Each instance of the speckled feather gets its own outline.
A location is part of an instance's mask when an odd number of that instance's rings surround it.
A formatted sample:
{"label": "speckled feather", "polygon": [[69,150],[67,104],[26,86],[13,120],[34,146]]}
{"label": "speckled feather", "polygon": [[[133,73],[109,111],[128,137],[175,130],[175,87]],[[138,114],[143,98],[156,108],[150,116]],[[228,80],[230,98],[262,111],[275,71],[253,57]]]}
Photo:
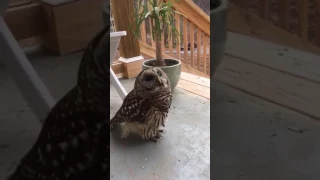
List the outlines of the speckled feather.
{"label": "speckled feather", "polygon": [[[153,69],[144,70],[140,72],[135,81],[134,89],[126,96],[124,100],[122,105],[115,115],[111,120],[110,127],[111,131],[117,124],[123,123],[130,124],[138,128],[138,130],[143,139],[148,139],[152,138],[157,135],[157,131],[161,125],[165,127],[165,120],[168,115],[172,100],[172,96],[170,82],[165,73],[159,68],[151,68]],[[153,80],[148,80],[145,78],[150,78]],[[148,134],[144,132],[152,132]],[[130,131],[130,127],[128,130]]]}
{"label": "speckled feather", "polygon": [[9,180],[73,180],[90,179],[94,180],[109,179],[110,176],[109,171],[110,167],[109,162],[109,122],[108,120],[110,111],[109,106],[109,80],[110,76],[109,67],[109,34],[110,25],[97,34],[89,44],[82,58],[78,74],[78,80],[76,86],[71,90],[56,104],[47,117],[38,138],[33,146],[23,158],[13,174],[9,178]]}

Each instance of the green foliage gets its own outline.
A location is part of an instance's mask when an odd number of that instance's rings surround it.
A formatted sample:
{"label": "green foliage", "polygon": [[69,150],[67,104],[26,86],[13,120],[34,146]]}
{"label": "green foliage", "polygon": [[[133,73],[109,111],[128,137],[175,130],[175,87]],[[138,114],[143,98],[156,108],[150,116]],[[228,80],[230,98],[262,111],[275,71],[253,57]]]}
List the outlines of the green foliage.
{"label": "green foliage", "polygon": [[134,9],[134,26],[130,24],[130,28],[136,37],[140,37],[140,27],[143,22],[149,18],[151,19],[152,27],[151,31],[153,40],[156,40],[156,37],[160,37],[159,38],[161,42],[162,37],[162,33],[165,29],[168,33],[168,36],[171,37],[172,33],[177,36],[172,36],[177,38],[177,42],[180,43],[179,33],[176,28],[175,25],[175,12],[184,16],[183,14],[173,9],[173,4],[179,0],[174,0],[174,2],[170,0],[167,0],[167,3],[162,0],[158,3],[157,4],[157,0],[138,0],[138,7]]}

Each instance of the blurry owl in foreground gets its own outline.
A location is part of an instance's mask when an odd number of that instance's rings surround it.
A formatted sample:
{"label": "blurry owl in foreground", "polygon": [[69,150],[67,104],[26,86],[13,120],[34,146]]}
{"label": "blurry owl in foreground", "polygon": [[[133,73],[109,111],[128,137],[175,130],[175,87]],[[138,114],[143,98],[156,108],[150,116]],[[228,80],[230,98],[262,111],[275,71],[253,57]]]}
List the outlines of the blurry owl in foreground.
{"label": "blurry owl in foreground", "polygon": [[152,140],[156,142],[162,137],[161,134],[163,131],[162,127],[165,127],[165,123],[172,100],[171,86],[168,78],[166,74],[159,68],[155,67],[156,68],[147,69],[140,72],[135,81],[134,88],[125,98],[122,105],[115,115],[111,120],[110,125],[111,131],[117,124],[124,123],[122,131],[122,138],[126,138],[131,132],[139,134],[143,139],[148,140]]}
{"label": "blurry owl in foreground", "polygon": [[21,160],[18,166],[8,179],[9,180],[101,180],[110,179],[110,162],[109,145],[110,135],[109,131],[110,103],[110,99],[109,95],[110,85],[107,83],[110,79],[110,65],[108,61],[110,45],[110,25],[106,25],[92,40],[87,47],[82,57],[78,73],[76,85],[63,97],[57,103],[52,109],[45,120],[41,131],[35,143]]}

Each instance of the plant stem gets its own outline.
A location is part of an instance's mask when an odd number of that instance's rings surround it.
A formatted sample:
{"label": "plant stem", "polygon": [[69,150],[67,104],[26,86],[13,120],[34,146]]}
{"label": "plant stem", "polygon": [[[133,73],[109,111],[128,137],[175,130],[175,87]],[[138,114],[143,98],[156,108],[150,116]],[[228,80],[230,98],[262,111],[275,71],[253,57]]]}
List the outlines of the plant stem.
{"label": "plant stem", "polygon": [[[159,66],[164,66],[166,65],[164,61],[162,53],[161,36],[161,30],[159,29],[164,29],[160,27],[160,20],[158,15],[155,15],[155,34],[156,38],[155,36],[156,50],[156,63],[157,61],[156,65]],[[154,0],[155,6],[158,6],[158,4],[157,0]]]}
{"label": "plant stem", "polygon": [[157,66],[164,66],[166,65],[163,58],[162,51],[162,47],[160,38],[161,34],[159,33],[158,32],[155,39],[156,47],[156,54]]}

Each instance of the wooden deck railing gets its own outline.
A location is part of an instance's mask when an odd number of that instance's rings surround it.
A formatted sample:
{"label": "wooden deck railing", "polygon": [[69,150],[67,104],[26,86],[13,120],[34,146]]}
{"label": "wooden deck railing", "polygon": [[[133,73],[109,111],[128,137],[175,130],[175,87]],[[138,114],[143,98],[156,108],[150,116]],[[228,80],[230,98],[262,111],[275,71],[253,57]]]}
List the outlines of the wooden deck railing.
{"label": "wooden deck railing", "polygon": [[[256,1],[244,0],[230,0],[230,2],[248,11],[248,13],[252,13],[260,18],[276,27],[280,28],[285,31],[299,38],[303,41],[314,45],[320,47],[320,0],[283,0],[279,1],[265,0]],[[273,29],[270,26],[269,29]]]}
{"label": "wooden deck railing", "polygon": [[[210,31],[210,17],[201,9],[197,5],[191,1],[187,0],[180,0],[179,2],[174,4],[174,8],[178,11],[184,15],[177,14],[176,12],[175,17],[175,24],[180,36],[180,44],[177,43],[177,34],[171,33],[169,38],[168,33],[163,33],[162,44],[164,53],[172,57],[180,60],[184,63],[192,67],[205,74],[209,75],[210,73]],[[155,43],[152,38],[151,33],[151,21],[149,18],[146,22],[141,25],[141,41],[155,48]]]}
{"label": "wooden deck railing", "polygon": [[[179,36],[180,44],[178,43],[176,38],[177,34],[171,32],[171,38],[165,31],[163,34],[162,43],[163,51],[165,54],[164,58],[176,58],[180,60],[184,63],[184,67],[189,69],[194,69],[195,71],[192,70],[188,72],[198,72],[194,74],[203,73],[207,78],[210,74],[210,18],[203,10],[199,8],[196,4],[189,0],[181,0],[174,4],[174,8],[178,11],[184,15],[177,14],[176,12],[175,16],[175,20],[176,28],[179,32]],[[152,52],[152,48],[155,48],[155,43],[152,38],[151,31],[151,20],[147,19],[141,26],[140,37],[140,44],[149,54],[155,52]]]}

